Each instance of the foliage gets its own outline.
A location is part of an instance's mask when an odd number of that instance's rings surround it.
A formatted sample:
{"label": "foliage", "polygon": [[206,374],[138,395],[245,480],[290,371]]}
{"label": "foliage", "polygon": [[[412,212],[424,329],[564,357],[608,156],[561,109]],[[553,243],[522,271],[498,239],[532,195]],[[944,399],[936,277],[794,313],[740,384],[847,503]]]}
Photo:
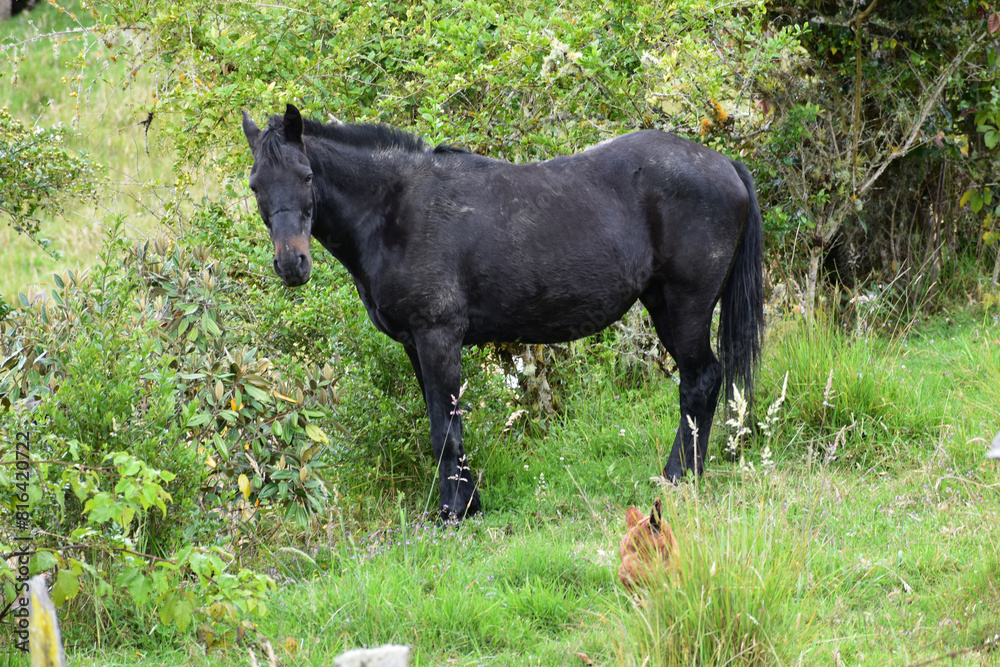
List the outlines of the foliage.
{"label": "foliage", "polygon": [[[577,395],[545,438],[503,443],[496,457],[524,446],[525,456],[510,471],[502,505],[460,527],[437,525],[412,512],[410,495],[385,504],[363,525],[353,520],[357,499],[352,492],[332,504],[331,520],[308,547],[284,550],[276,568],[282,591],[256,629],[283,664],[328,664],[330,656],[358,646],[386,642],[411,644],[414,663],[445,664],[548,665],[570,663],[610,665],[692,663],[692,653],[707,664],[748,662],[751,656],[766,664],[859,664],[913,664],[961,652],[959,664],[990,663],[1000,601],[994,545],[1000,540],[999,468],[981,458],[989,443],[972,438],[995,432],[1000,385],[994,346],[999,327],[992,317],[963,317],[921,325],[903,342],[905,354],[878,349],[875,365],[904,375],[920,396],[902,408],[943,426],[930,435],[897,441],[875,428],[867,444],[893,453],[875,463],[844,457],[829,463],[806,455],[808,441],[797,433],[799,413],[788,407],[804,400],[792,381],[773,436],[763,441],[773,454],[765,466],[765,449],[747,449],[742,467],[714,459],[698,483],[662,490],[647,483],[654,458],[671,444],[677,411],[669,380],[658,377],[631,389],[612,384],[614,361],[588,359],[571,388]],[[618,542],[625,531],[625,504],[647,505],[662,492],[665,514],[678,538],[686,575],[636,605],[616,581]],[[141,656],[99,652],[93,659],[107,665],[159,664],[240,665],[252,649],[262,665],[265,649],[251,644],[242,650],[205,656],[194,646],[181,656],[167,648]],[[782,376],[762,375],[760,400],[773,403],[780,394]],[[855,372],[868,370],[868,357],[845,355],[842,364]],[[724,438],[717,438],[710,453],[718,453]],[[767,362],[779,367],[781,355],[769,356]],[[818,373],[821,393],[828,373]],[[813,444],[831,441],[829,432]]]}
{"label": "foliage", "polygon": [[[302,524],[324,507],[329,493],[315,471],[327,464],[333,443],[318,422],[336,399],[332,368],[306,370],[300,378],[281,378],[269,360],[249,346],[243,306],[233,303],[233,284],[220,275],[205,248],[176,246],[165,238],[130,245],[115,236],[109,243],[104,263],[89,276],[54,276],[56,287],[45,293],[20,294],[21,307],[0,324],[4,328],[0,399],[6,408],[0,415],[6,439],[23,430],[32,442],[31,461],[38,474],[24,490],[0,469],[0,492],[6,512],[18,501],[28,500],[35,534],[33,572],[58,568],[56,604],[73,599],[81,592],[122,613],[121,595],[127,592],[139,608],[155,607],[163,623],[183,631],[193,619],[232,620],[263,613],[271,579],[248,570],[233,571],[232,555],[244,530],[264,516],[282,514]],[[105,618],[76,626],[98,635]],[[197,585],[182,584],[193,574],[199,577]],[[9,550],[13,535],[5,532],[2,539]]]}
{"label": "foliage", "polygon": [[94,164],[84,156],[68,151],[64,145],[69,130],[62,126],[28,129],[5,109],[0,107],[0,212],[19,233],[25,233],[40,239],[38,213],[59,211],[63,203],[70,198],[92,199],[96,198],[99,176]]}
{"label": "foliage", "polygon": [[[215,4],[194,0],[182,3],[160,3],[140,9],[129,3],[111,3],[102,28],[110,40],[123,26],[148,33],[153,49],[134,54],[135,66],[155,71],[161,84],[154,104],[145,109],[163,120],[163,135],[179,148],[182,161],[219,153],[227,176],[241,176],[249,157],[239,138],[236,109],[273,112],[292,100],[314,116],[390,122],[416,131],[432,141],[456,142],[485,153],[519,161],[575,150],[628,129],[666,125],[695,137],[705,133],[699,119],[707,114],[715,117],[720,132],[731,125],[724,117],[737,114],[758,119],[748,82],[781,66],[783,54],[795,44],[798,27],[762,32],[763,3],[749,1],[714,9],[694,0],[663,6],[657,3],[595,7],[585,1],[557,7],[549,3],[459,2],[413,4],[297,1],[282,7]],[[678,57],[697,53],[695,63]]]}
{"label": "foliage", "polygon": [[[194,165],[210,160],[217,176],[241,194],[249,156],[239,135],[238,109],[270,113],[292,100],[314,117],[387,122],[411,129],[431,140],[462,144],[480,152],[521,162],[576,150],[623,131],[644,127],[667,128],[744,158],[757,173],[769,241],[795,273],[808,273],[807,301],[811,309],[824,261],[847,285],[873,277],[884,282],[898,278],[902,304],[913,311],[932,295],[944,264],[971,251],[981,263],[996,237],[997,90],[997,12],[982,0],[928,3],[915,12],[912,3],[844,3],[804,0],[772,6],[760,0],[718,4],[699,0],[595,6],[586,0],[560,5],[541,0],[526,5],[503,2],[370,3],[297,0],[277,6],[186,2],[105,3],[86,32],[100,37],[110,56],[129,65],[122,88],[146,77],[153,85],[152,95],[133,112],[177,157],[177,198],[184,201]],[[14,65],[29,44],[18,44],[12,52]],[[82,58],[76,78],[94,65]]]}
{"label": "foliage", "polygon": [[[947,365],[921,376],[891,358],[900,349],[869,338],[877,322],[906,320],[941,276],[964,290],[963,266],[980,270],[996,204],[996,34],[980,4],[932,2],[920,13],[907,3],[761,2],[484,2],[294,1],[278,5],[155,0],[139,4],[112,0],[85,30],[124,71],[121,88],[148,85],[153,94],[132,110],[156,148],[176,159],[176,185],[162,217],[177,232],[137,244],[113,241],[93,273],[59,272],[51,289],[26,290],[0,322],[0,430],[29,430],[36,476],[23,491],[0,464],[0,513],[27,494],[36,527],[33,571],[54,571],[56,596],[85,644],[115,625],[117,645],[151,646],[192,627],[208,649],[247,641],[251,619],[274,607],[272,579],[240,567],[256,556],[295,590],[267,631],[274,638],[290,623],[316,642],[303,650],[325,664],[333,651],[387,637],[414,642],[435,663],[463,655],[560,664],[569,641],[608,664],[655,655],[665,634],[711,622],[697,653],[737,660],[742,647],[791,659],[811,650],[833,665],[841,649],[811,644],[816,626],[788,611],[796,601],[819,616],[850,662],[903,644],[894,629],[915,624],[892,601],[921,604],[921,619],[963,617],[961,632],[922,628],[924,645],[964,647],[983,640],[982,609],[997,609],[997,595],[976,598],[952,564],[973,559],[983,545],[950,522],[944,503],[972,504],[993,479],[968,444],[991,418],[997,389],[949,378]],[[516,161],[548,158],[641,126],[669,129],[745,160],[754,169],[766,218],[770,265],[789,295],[804,272],[861,229],[886,258],[887,288],[861,285],[851,302],[857,336],[843,335],[830,321],[838,306],[816,297],[818,329],[777,338],[761,381],[761,405],[772,399],[757,449],[745,444],[737,470],[714,459],[696,496],[671,498],[692,561],[687,586],[637,612],[610,584],[620,502],[649,502],[646,480],[669,451],[678,417],[673,386],[641,315],[584,343],[527,355],[520,369],[496,350],[467,350],[466,440],[494,508],[459,534],[414,522],[435,487],[421,399],[403,350],[372,329],[348,275],[318,248],[308,289],[283,290],[270,272],[271,246],[245,195],[248,152],[239,129],[239,108],[261,117],[290,100],[317,118],[390,122],[427,137]],[[899,531],[898,495],[908,495],[933,530],[920,536]],[[867,483],[892,464],[909,476],[890,492]],[[213,181],[203,202],[186,193],[200,167]],[[827,608],[819,585],[841,588],[850,608]],[[294,548],[278,549],[275,531],[303,526]],[[871,600],[885,600],[875,640],[866,616]],[[992,381],[996,366],[978,346],[970,356]],[[891,590],[896,572],[925,588]],[[564,413],[523,408],[561,399]],[[861,533],[873,561],[853,560]],[[724,572],[711,569],[711,554],[725,554]],[[826,513],[799,523],[795,512]]]}
{"label": "foliage", "polygon": [[[1000,18],[983,2],[855,3],[849,6],[824,0],[800,0],[772,10],[773,25],[809,27],[801,36],[802,50],[791,63],[787,76],[772,79],[760,94],[776,111],[768,140],[762,144],[760,168],[782,188],[769,191],[769,199],[797,219],[797,232],[809,250],[807,308],[815,305],[820,264],[825,261],[848,287],[871,276],[883,282],[898,282],[902,307],[912,312],[924,306],[945,265],[972,251],[982,260],[984,242],[992,244],[993,210],[987,207],[997,175],[998,153],[992,121],[1000,88],[997,76],[1000,39],[992,27]],[[960,207],[975,204],[971,215]]]}
{"label": "foliage", "polygon": [[[773,382],[779,382],[780,375],[788,374],[789,393],[793,396],[784,407],[789,418],[781,430],[785,438],[804,438],[812,455],[826,462],[840,461],[873,464],[895,453],[894,443],[932,438],[940,423],[904,408],[918,401],[918,387],[904,381],[892,362],[892,347],[876,338],[853,337],[837,331],[828,325],[817,324],[797,328],[794,335],[786,335],[775,345],[773,362],[765,372],[774,373]],[[873,436],[876,431],[883,437],[876,441]],[[820,448],[811,443],[821,443]]]}

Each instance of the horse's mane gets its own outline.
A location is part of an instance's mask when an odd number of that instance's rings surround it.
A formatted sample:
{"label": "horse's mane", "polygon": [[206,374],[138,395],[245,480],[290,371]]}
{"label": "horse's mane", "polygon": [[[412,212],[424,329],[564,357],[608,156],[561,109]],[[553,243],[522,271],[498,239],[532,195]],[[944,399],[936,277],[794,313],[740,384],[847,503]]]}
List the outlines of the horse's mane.
{"label": "horse's mane", "polygon": [[[427,152],[429,148],[422,138],[402,130],[383,124],[353,124],[323,123],[303,118],[303,135],[328,139],[334,142],[360,148],[376,150],[394,149],[409,153],[420,153]],[[261,146],[267,150],[267,145],[278,139],[284,140],[284,117],[277,113],[269,119],[267,130],[262,137]],[[465,153],[463,149],[447,145],[441,145],[429,150],[438,153]]]}

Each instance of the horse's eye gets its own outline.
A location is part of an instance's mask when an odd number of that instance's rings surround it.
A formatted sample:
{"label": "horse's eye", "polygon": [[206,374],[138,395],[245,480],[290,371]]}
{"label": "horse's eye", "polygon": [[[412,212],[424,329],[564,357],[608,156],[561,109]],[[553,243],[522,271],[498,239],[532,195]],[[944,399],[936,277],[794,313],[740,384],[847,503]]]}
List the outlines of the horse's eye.
{"label": "horse's eye", "polygon": [[310,175],[307,175],[304,181],[305,186],[311,185],[313,178],[313,174],[308,174]]}

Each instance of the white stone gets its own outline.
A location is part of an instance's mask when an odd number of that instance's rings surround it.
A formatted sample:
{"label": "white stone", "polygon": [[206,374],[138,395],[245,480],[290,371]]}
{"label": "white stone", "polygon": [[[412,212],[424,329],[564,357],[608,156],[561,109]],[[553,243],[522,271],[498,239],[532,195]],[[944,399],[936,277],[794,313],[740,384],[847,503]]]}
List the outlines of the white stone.
{"label": "white stone", "polygon": [[381,647],[356,649],[348,651],[334,659],[334,667],[410,667],[410,647],[403,645],[385,645]]}

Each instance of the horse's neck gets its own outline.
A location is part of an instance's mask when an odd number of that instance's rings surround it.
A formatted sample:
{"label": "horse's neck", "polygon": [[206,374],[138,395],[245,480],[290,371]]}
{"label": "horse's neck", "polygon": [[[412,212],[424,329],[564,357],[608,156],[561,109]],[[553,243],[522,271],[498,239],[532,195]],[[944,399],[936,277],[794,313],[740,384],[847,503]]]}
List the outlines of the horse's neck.
{"label": "horse's neck", "polygon": [[313,234],[321,244],[339,260],[358,281],[366,282],[372,257],[366,256],[371,248],[370,239],[385,222],[386,198],[390,196],[390,183],[399,176],[393,165],[378,164],[373,156],[358,151],[348,165],[338,164],[338,160],[320,158],[320,165],[313,161],[314,172],[318,172],[317,182],[321,183],[317,191],[316,212]]}

